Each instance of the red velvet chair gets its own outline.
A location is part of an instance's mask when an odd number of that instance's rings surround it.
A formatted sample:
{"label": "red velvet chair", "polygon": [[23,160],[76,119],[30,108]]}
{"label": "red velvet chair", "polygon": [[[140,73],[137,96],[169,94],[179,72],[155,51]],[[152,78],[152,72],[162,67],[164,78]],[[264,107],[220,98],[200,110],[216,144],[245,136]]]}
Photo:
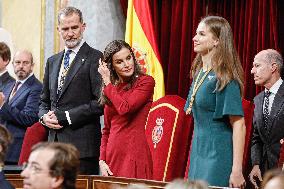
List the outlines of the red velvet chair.
{"label": "red velvet chair", "polygon": [[148,144],[149,145],[153,161],[153,179],[161,181],[170,181],[176,178],[183,178],[186,166],[189,146],[191,141],[192,131],[190,121],[191,123],[191,117],[186,115],[184,111],[185,100],[175,95],[169,95],[164,97],[163,97],[153,103],[147,119],[145,130],[146,135]]}
{"label": "red velvet chair", "polygon": [[47,139],[48,133],[45,127],[43,126],[38,122],[27,128],[24,138],[20,155],[18,163],[18,165],[21,165],[28,160],[31,150],[32,146],[40,142],[48,140]]}
{"label": "red velvet chair", "polygon": [[244,116],[246,128],[246,135],[244,152],[243,161],[243,173],[246,175],[244,176],[248,176],[250,172],[252,167],[251,164],[251,141],[253,130],[253,120],[254,108],[254,104],[251,102],[247,100],[243,99],[242,102],[242,104],[244,112]]}
{"label": "red velvet chair", "polygon": [[279,159],[278,166],[279,167],[283,170],[284,170],[284,143],[282,142],[280,151],[280,155]]}

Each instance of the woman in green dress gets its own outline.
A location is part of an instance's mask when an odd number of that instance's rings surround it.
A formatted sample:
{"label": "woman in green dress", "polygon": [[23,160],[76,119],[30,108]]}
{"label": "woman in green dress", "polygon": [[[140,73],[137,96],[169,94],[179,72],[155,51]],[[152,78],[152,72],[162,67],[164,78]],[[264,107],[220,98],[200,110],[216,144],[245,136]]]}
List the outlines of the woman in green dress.
{"label": "woman in green dress", "polygon": [[226,19],[216,16],[207,16],[200,21],[195,35],[193,39],[194,45],[194,50],[197,54],[191,69],[191,74],[194,79],[191,86],[185,107],[186,114],[192,113],[194,118],[194,133],[190,157],[189,180],[201,179],[207,181],[210,185],[228,187],[237,187],[244,188],[245,184],[245,180],[242,173],[242,166],[245,138],[245,128],[241,98],[243,91],[243,71],[236,51],[234,45],[232,32],[229,24]]}

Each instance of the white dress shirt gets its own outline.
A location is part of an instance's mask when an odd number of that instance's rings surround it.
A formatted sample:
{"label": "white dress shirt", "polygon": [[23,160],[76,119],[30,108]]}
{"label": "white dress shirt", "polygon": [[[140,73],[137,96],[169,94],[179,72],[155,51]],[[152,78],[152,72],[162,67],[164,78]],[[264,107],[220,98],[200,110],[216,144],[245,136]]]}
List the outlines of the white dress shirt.
{"label": "white dress shirt", "polygon": [[[270,94],[269,99],[269,103],[268,110],[269,114],[270,114],[273,103],[275,96],[278,91],[278,90],[280,87],[283,81],[281,78],[276,82],[275,82],[271,88],[268,90],[272,93]],[[264,102],[263,104],[263,112],[264,110]],[[265,92],[269,91],[266,89],[265,88]]]}

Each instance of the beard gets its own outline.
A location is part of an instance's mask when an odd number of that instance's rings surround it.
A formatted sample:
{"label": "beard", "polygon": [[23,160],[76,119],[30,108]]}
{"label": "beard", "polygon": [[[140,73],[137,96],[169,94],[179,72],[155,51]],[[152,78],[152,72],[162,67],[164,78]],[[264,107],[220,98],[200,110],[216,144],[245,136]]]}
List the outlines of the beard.
{"label": "beard", "polygon": [[65,40],[65,43],[66,47],[71,48],[73,48],[79,45],[82,40],[83,36],[81,35],[79,38],[75,39],[71,39]]}
{"label": "beard", "polygon": [[15,73],[18,78],[18,79],[23,80],[29,76],[30,72],[27,72],[23,70],[20,70]]}

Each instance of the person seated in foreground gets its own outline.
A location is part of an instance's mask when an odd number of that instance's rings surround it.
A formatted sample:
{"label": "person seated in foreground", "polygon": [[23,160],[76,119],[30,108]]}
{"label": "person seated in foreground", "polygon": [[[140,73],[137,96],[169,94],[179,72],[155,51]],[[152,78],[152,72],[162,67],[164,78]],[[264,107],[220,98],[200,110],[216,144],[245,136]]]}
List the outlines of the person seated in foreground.
{"label": "person seated in foreground", "polygon": [[79,153],[77,149],[73,145],[59,142],[53,143],[43,142],[33,146],[27,163],[24,163],[23,168],[21,175],[24,179],[23,180],[23,188],[26,189],[75,189],[76,178],[78,173],[79,167]]}
{"label": "person seated in foreground", "polygon": [[261,184],[261,188],[264,189],[283,189],[284,187],[284,174],[283,170],[279,169],[274,169],[267,171],[264,176],[263,182]]}
{"label": "person seated in foreground", "polygon": [[12,140],[11,134],[9,132],[4,126],[0,125],[0,189],[14,189],[14,188],[5,178],[3,169],[4,165],[4,161],[5,157],[8,147]]}
{"label": "person seated in foreground", "polygon": [[175,180],[166,185],[165,189],[209,189],[207,183],[205,181],[199,180],[190,181],[181,179],[175,179]]}

